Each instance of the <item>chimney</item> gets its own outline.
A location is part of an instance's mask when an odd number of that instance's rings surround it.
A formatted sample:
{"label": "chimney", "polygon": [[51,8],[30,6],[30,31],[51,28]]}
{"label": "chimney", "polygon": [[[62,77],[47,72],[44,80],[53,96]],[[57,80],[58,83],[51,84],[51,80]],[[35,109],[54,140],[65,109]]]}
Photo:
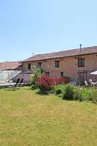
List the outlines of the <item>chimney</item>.
{"label": "chimney", "polygon": [[82,44],[80,44],[80,50],[82,50]]}
{"label": "chimney", "polygon": [[33,51],[32,56],[34,56],[34,52]]}

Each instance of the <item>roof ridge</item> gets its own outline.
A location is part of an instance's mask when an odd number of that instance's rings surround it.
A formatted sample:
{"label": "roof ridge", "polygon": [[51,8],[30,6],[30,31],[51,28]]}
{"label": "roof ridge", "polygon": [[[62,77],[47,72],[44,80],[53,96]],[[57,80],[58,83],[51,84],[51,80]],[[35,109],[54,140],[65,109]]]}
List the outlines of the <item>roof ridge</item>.
{"label": "roof ridge", "polygon": [[19,63],[19,61],[6,61],[4,62],[0,62],[1,63]]}
{"label": "roof ridge", "polygon": [[[69,51],[79,50],[81,48],[75,48],[77,49],[72,48],[70,49],[65,50],[61,51],[57,51],[48,53],[37,54],[32,56],[33,58],[33,56],[42,55],[46,55],[56,53],[57,53],[61,52],[59,53]],[[97,47],[97,46],[92,46],[88,47],[82,47],[82,49],[87,49]],[[30,56],[29,58],[31,58]]]}
{"label": "roof ridge", "polygon": [[97,46],[92,46],[90,47],[83,47],[80,51],[80,48],[66,50],[55,52],[40,54],[38,54],[30,57],[23,61],[20,62],[36,61],[44,60],[58,58],[69,57],[79,55],[90,54],[97,53]]}

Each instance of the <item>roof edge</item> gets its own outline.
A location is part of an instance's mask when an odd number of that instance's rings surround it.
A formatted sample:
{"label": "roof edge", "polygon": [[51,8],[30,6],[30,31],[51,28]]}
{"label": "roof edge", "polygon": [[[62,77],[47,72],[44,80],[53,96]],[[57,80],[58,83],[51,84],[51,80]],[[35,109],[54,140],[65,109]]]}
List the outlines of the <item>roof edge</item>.
{"label": "roof edge", "polygon": [[[89,53],[76,55],[73,55],[61,57],[56,57],[52,58],[42,59],[38,60],[40,59],[36,60],[31,60],[33,61],[29,60],[31,61],[27,60],[26,62],[26,60],[19,62],[22,63],[30,62],[41,61],[50,60],[54,59],[63,58],[73,57],[77,56],[90,55],[97,54],[96,52],[94,53]],[[28,57],[28,59],[29,59],[29,58]]]}

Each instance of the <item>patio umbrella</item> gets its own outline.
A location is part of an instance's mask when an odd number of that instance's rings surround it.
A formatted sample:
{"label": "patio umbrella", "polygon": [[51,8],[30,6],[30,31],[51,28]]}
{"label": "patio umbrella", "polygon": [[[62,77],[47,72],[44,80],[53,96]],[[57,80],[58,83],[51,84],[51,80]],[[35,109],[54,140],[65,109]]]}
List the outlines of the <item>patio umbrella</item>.
{"label": "patio umbrella", "polygon": [[97,75],[97,71],[93,71],[95,72],[91,72],[92,75]]}

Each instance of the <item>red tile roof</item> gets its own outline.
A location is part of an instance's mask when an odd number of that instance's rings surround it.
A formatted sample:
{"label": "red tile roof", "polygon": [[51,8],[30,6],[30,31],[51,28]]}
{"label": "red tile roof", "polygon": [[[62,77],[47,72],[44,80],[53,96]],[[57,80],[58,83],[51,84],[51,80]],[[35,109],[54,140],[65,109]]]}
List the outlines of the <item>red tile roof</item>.
{"label": "red tile roof", "polygon": [[14,69],[12,70],[17,69],[19,68],[21,64],[18,62],[1,62],[0,65],[0,70],[1,70]]}
{"label": "red tile roof", "polygon": [[39,54],[31,57],[23,61],[20,62],[24,62],[37,61],[51,59],[62,58],[66,57],[77,56],[91,54],[97,54],[97,46],[95,46],[93,47],[81,48],[81,50],[79,49],[66,50],[64,51],[56,52],[45,54]]}

